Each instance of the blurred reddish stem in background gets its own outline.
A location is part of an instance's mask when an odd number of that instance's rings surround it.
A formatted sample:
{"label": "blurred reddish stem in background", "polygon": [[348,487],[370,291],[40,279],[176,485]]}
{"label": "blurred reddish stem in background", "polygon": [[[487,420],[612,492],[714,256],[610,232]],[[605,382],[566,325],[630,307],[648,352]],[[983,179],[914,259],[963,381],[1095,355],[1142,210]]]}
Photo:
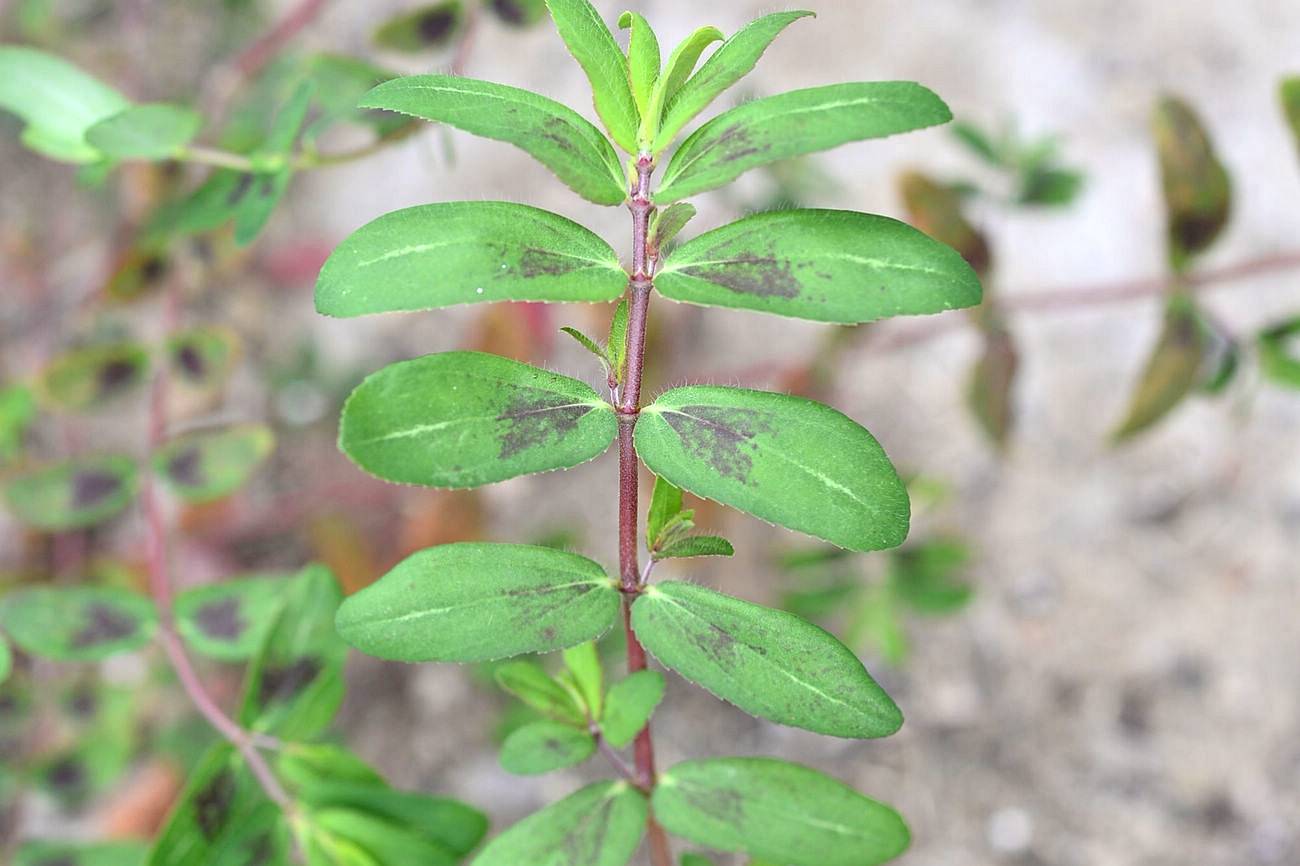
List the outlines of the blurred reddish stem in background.
{"label": "blurred reddish stem in background", "polygon": [[[1193,289],[1222,289],[1252,278],[1300,269],[1300,251],[1283,251],[1238,263],[1201,271],[1179,278],[1166,276],[1036,291],[1005,292],[999,295],[998,310],[1009,313],[1034,313],[1065,312],[1162,296],[1181,279],[1181,284]],[[819,347],[813,354],[813,359],[786,368],[768,364],[748,367],[730,376],[744,383],[772,379],[795,382],[815,364],[827,364],[827,355],[849,350],[857,338],[866,338],[865,352],[881,354],[920,345],[968,326],[970,318],[955,311],[910,326],[906,325],[884,329],[848,329],[848,337],[831,335],[836,344]]]}
{"label": "blurred reddish stem in background", "polygon": [[318,16],[326,4],[327,0],[302,0],[294,7],[268,31],[241,52],[234,60],[234,65],[241,77],[246,80],[253,77],[265,67],[285,45]]}
{"label": "blurred reddish stem in background", "polygon": [[[283,807],[292,802],[259,751],[259,747],[278,748],[278,741],[246,730],[224,713],[204,687],[183,646],[173,620],[173,590],[168,569],[165,519],[157,493],[155,475],[146,470],[141,486],[141,503],[146,523],[146,545],[150,592],[158,611],[160,640],[170,663],[190,700],[212,727],[240,751],[248,766],[269,798]],[[149,405],[148,442],[151,453],[163,443],[166,436],[168,383],[166,365],[159,365],[153,381]],[[164,300],[164,326],[167,333],[174,331],[179,320],[179,297],[174,285],[168,287]]]}

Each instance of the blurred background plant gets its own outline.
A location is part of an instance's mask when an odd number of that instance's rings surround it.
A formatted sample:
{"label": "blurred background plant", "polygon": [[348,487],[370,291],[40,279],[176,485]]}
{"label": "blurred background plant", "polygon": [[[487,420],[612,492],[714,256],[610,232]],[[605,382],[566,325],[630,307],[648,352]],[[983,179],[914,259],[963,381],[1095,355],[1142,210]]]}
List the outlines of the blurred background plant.
{"label": "blurred background plant", "polygon": [[[905,460],[938,454],[952,478],[912,480],[918,527],[905,549],[868,555],[789,547],[784,537],[750,529],[764,554],[734,564],[723,581],[755,581],[788,609],[838,632],[865,656],[896,667],[885,678],[920,706],[913,744],[852,755],[856,775],[918,773],[899,804],[919,821],[914,861],[1048,862],[1072,838],[1080,851],[1173,857],[1190,822],[1212,839],[1203,863],[1293,863],[1295,796],[1261,764],[1294,767],[1295,707],[1281,708],[1295,641],[1274,631],[1294,597],[1293,541],[1297,505],[1294,390],[1300,387],[1300,255],[1293,216],[1300,148],[1300,76],[1269,93],[1213,91],[1210,74],[1177,75],[1180,45],[1166,42],[1162,74],[1129,86],[1123,159],[1091,131],[1032,106],[993,125],[962,121],[928,151],[896,150],[881,168],[834,158],[790,162],[739,188],[717,214],[784,208],[859,186],[965,256],[986,282],[984,306],[923,321],[838,328],[823,340],[799,331],[800,355],[769,351],[761,323],[725,342],[685,306],[649,335],[656,355],[673,359],[649,390],[688,376],[858,396],[850,413],[878,412],[891,389],[962,409],[991,449],[965,443],[954,415],[946,437],[909,443],[925,413],[904,401],[880,437]],[[9,515],[0,526],[0,804],[5,857],[27,865],[137,862],[183,787],[220,739],[197,715],[157,638],[142,491],[158,479],[174,567],[176,627],[220,706],[241,704],[246,661],[266,655],[288,580],[324,580],[304,563],[323,562],[346,593],[365,585],[408,552],[440,542],[484,538],[521,521],[558,548],[611,531],[571,493],[545,493],[522,484],[484,493],[393,489],[358,475],[333,449],[338,404],[368,368],[433,346],[475,348],[576,370],[578,349],[557,342],[552,309],[525,303],[465,312],[455,326],[378,327],[351,341],[311,319],[310,286],[332,243],[372,212],[484,179],[512,190],[512,173],[445,129],[421,135],[402,117],[354,109],[357,96],[388,76],[428,68],[559,76],[528,30],[546,16],[541,0],[384,4],[385,15],[326,2],[115,3],[21,0],[0,6],[0,157],[6,167],[0,227],[4,292],[0,329],[0,478]],[[414,678],[358,662],[340,718],[321,722],[402,786],[502,805],[502,823],[544,798],[536,788],[500,789],[489,735],[466,750],[467,717],[494,710],[497,743],[537,716],[535,707],[497,694],[500,666]],[[1239,761],[1168,757],[1225,729],[1243,689],[1258,733]],[[913,37],[931,56],[903,69],[847,61],[855,76],[961,80],[962,64],[937,60],[952,35]],[[1028,769],[1002,708],[1051,733],[1026,748],[1049,749],[1061,730],[1074,741],[1048,779]],[[254,628],[206,647],[202,615],[223,586]],[[975,46],[1023,26],[1054,32],[1026,7],[970,24]],[[1271,14],[1256,5],[1221,40],[1243,56]],[[1107,847],[1100,827],[1136,798],[1146,825]],[[36,122],[34,105],[73,92],[83,108],[53,127]],[[1230,81],[1278,80],[1273,55],[1258,51]],[[1238,145],[1238,98],[1253,107],[1248,132],[1289,149]],[[843,2],[823,11],[852,38],[867,12]],[[1164,573],[1197,567],[1203,537],[1216,547],[1197,577],[1207,595]],[[693,503],[704,529],[744,523],[711,502]],[[729,733],[757,751],[774,735],[738,721]],[[334,178],[375,200],[340,212]],[[1214,659],[1227,634],[1257,636],[1251,650]],[[16,71],[37,49],[46,72],[37,88]],[[1102,370],[1085,384],[1061,384],[1052,368]],[[1295,11],[1280,11],[1270,39],[1300,32]],[[806,760],[835,768],[850,753],[807,748]],[[1211,729],[1177,727],[1165,713],[1209,715]],[[680,726],[720,709],[706,699],[682,708]],[[1104,326],[1070,323],[1104,304],[1117,310]],[[62,842],[111,838],[92,860]],[[767,86],[800,75],[794,47]],[[424,743],[396,761],[385,744],[396,736]],[[1140,235],[1160,219],[1165,231],[1117,247],[1098,238]],[[1188,30],[1205,34],[1215,16],[1187,9]],[[1123,749],[1135,742],[1162,756],[1148,765]],[[1224,423],[1191,405],[1195,396],[1214,399]],[[964,393],[938,387],[965,365]],[[1095,802],[1072,817],[1079,784]],[[1169,82],[1180,97],[1146,89],[1148,80]],[[1172,633],[1148,620],[1176,610]],[[161,412],[149,383],[168,380]],[[1117,645],[1115,629],[1149,636]],[[1054,634],[1073,656],[1043,649]]]}

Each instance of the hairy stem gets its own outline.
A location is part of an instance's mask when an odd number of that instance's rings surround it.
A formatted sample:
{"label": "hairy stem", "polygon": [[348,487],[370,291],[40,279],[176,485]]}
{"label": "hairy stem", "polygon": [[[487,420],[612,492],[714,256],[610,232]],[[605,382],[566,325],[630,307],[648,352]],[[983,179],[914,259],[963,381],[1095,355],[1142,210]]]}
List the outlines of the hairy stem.
{"label": "hairy stem", "polygon": [[[650,198],[650,179],[654,166],[652,158],[643,154],[637,161],[637,178],[629,203],[633,225],[633,248],[632,271],[628,289],[629,313],[625,353],[626,367],[617,409],[619,416],[619,547],[624,626],[627,642],[627,666],[629,674],[646,668],[646,654],[631,624],[631,606],[642,586],[638,557],[638,462],[633,436],[639,410],[649,299],[653,283],[647,256],[648,229],[653,207]],[[648,791],[653,789],[656,774],[651,729],[649,722],[637,735],[634,745],[635,775],[640,786]],[[672,856],[666,834],[651,814],[647,827],[652,866],[672,866]]]}
{"label": "hairy stem", "polygon": [[[152,473],[145,472],[142,484],[141,500],[146,522],[146,549],[150,591],[159,615],[160,642],[184,690],[198,711],[213,728],[239,750],[250,770],[270,799],[282,808],[291,805],[291,799],[274,775],[258,747],[273,747],[279,744],[274,738],[257,735],[246,730],[224,713],[204,687],[175,629],[173,610],[173,589],[169,575],[165,520]],[[166,406],[168,383],[165,367],[160,366],[154,378],[150,397],[148,442],[151,451],[162,445],[166,432]],[[167,331],[173,330],[177,314],[176,291],[170,290],[166,299]]]}

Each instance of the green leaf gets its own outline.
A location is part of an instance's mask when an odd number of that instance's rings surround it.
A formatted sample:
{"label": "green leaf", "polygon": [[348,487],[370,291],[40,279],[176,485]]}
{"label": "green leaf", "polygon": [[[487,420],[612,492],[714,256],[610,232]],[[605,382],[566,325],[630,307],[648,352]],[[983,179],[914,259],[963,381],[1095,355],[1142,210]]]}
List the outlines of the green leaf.
{"label": "green leaf", "polygon": [[13,664],[13,660],[12,651],[7,640],[5,640],[3,633],[0,633],[0,684],[4,683],[8,678],[12,670]]}
{"label": "green leaf", "polygon": [[101,408],[129,393],[145,382],[149,367],[149,354],[145,348],[136,343],[122,342],[92,346],[67,352],[57,357],[42,371],[38,385],[40,394],[44,401],[55,408],[71,411],[83,411]]}
{"label": "green leaf", "polygon": [[1174,270],[1181,273],[1188,268],[1193,257],[1207,249],[1221,233],[1229,218],[1231,209],[1231,184],[1226,169],[1218,158],[1208,132],[1195,112],[1188,104],[1173,96],[1163,96],[1158,103],[1152,116],[1152,127],[1160,163],[1162,188],[1166,204],[1168,253]]}
{"label": "green leaf", "polygon": [[373,40],[378,47],[401,52],[416,53],[449,45],[463,27],[464,9],[460,0],[444,0],[437,3],[422,6],[395,16],[384,22],[374,33]]}
{"label": "green leaf", "polygon": [[488,0],[487,6],[494,15],[505,24],[516,27],[529,27],[539,22],[546,15],[546,6],[544,0]]}
{"label": "green leaf", "polygon": [[15,517],[33,527],[48,531],[62,531],[92,526],[117,515],[131,503],[137,488],[137,469],[134,461],[122,456],[102,456],[77,459],[11,477],[4,483],[4,496]]}
{"label": "green leaf", "polygon": [[579,764],[587,760],[596,751],[596,741],[590,732],[557,722],[543,720],[526,725],[511,733],[503,744],[500,757],[502,767],[509,772],[519,775],[538,775]]}
{"label": "green leaf", "polygon": [[608,375],[612,370],[612,365],[604,349],[592,339],[577,329],[570,327],[563,327],[559,330],[567,335],[598,359]]}
{"label": "green leaf", "polygon": [[701,855],[690,853],[685,853],[681,855],[680,866],[713,866],[712,861]]}
{"label": "green leaf", "polygon": [[1175,294],[1168,299],[1161,333],[1132,394],[1124,419],[1112,435],[1116,442],[1125,440],[1153,425],[1179,404],[1196,386],[1201,379],[1208,345],[1208,339],[1192,300],[1186,294]]}
{"label": "green leaf", "polygon": [[724,185],[748,170],[777,161],[831,148],[847,142],[887,136],[947,122],[951,116],[947,106],[932,92],[914,82],[869,82],[839,84],[794,91],[745,103],[712,119],[684,141],[670,159],[654,201],[664,204]]}
{"label": "green leaf", "polygon": [[[376,866],[398,866],[402,864],[421,864],[425,866],[454,866],[458,859],[437,844],[398,823],[357,808],[334,807],[313,810],[306,817],[312,840],[306,845],[309,863],[315,864],[319,856],[325,854],[330,858],[324,862],[337,864],[372,863]],[[354,859],[359,851],[363,860]]]}
{"label": "green leaf", "polygon": [[279,808],[269,800],[229,744],[222,742],[210,748],[189,776],[186,785],[150,853],[146,866],[245,866],[253,862],[282,863],[288,851],[287,830],[282,822]]}
{"label": "green leaf", "polygon": [[[763,53],[780,32],[797,19],[814,15],[807,11],[793,11],[767,15],[752,22],[726,40],[705,63],[695,75],[665,94],[665,113],[651,149],[657,154],[669,145],[687,123],[707,107],[719,95],[737,82],[752,70]],[[699,53],[697,49],[694,57],[689,58],[692,69]]]}
{"label": "green leaf", "polygon": [[364,95],[380,83],[398,77],[396,73],[358,58],[332,54],[319,54],[300,59],[286,57],[285,61],[297,64],[301,76],[314,82],[312,119],[301,135],[305,146],[311,146],[328,130],[343,122],[370,128],[378,139],[396,139],[400,134],[416,129],[415,122],[409,118],[393,113],[360,109],[357,104]]}
{"label": "green leaf", "polygon": [[649,228],[647,245],[654,257],[658,257],[692,218],[696,215],[697,211],[693,205],[685,202],[677,202],[662,210],[656,210],[652,216]]}
{"label": "green leaf", "polygon": [[684,537],[666,544],[654,553],[654,559],[687,558],[705,556],[734,556],[734,548],[728,540],[722,537],[702,535]]}
{"label": "green leaf", "polygon": [[271,429],[259,424],[246,424],[222,430],[192,433],[168,442],[157,451],[153,458],[154,469],[181,498],[190,503],[209,502],[229,495],[245,485],[274,448],[275,439]]}
{"label": "green leaf", "polygon": [[334,619],[343,594],[333,574],[325,566],[311,565],[303,569],[282,591],[283,604],[247,672],[240,721],[247,729],[273,734],[283,739],[307,740],[321,733],[329,725],[342,700],[344,690],[343,669],[348,649],[334,630]]}
{"label": "green leaf", "polygon": [[493,355],[474,352],[448,352],[397,363],[369,376],[350,396],[344,406],[340,426],[339,446],[362,469],[387,481],[450,488],[474,487],[520,475],[576,466],[603,453],[618,433],[614,409],[584,382]]}
{"label": "green leaf", "polygon": [[628,61],[599,14],[588,0],[547,0],[547,5],[560,35],[571,53],[585,72],[592,89],[595,108],[611,137],[628,153],[637,153],[637,135],[640,117],[629,81]]}
{"label": "green leaf", "polygon": [[906,661],[910,648],[901,614],[899,597],[892,587],[875,585],[865,589],[844,630],[845,640],[855,645],[868,644],[888,665],[901,666]]}
{"label": "green leaf", "polygon": [[648,548],[654,549],[660,542],[667,526],[683,509],[682,491],[678,487],[656,475],[650,504],[647,514],[646,536]]}
{"label": "green leaf", "polygon": [[670,56],[653,90],[648,105],[643,113],[641,133],[642,146],[649,146],[656,154],[659,148],[653,146],[659,135],[665,105],[687,80],[704,50],[714,42],[724,40],[724,34],[715,26],[704,26],[696,29],[677,46]]}
{"label": "green leaf", "polygon": [[169,337],[166,343],[166,352],[174,378],[193,388],[213,388],[225,382],[233,371],[240,350],[238,336],[228,328],[217,326],[199,326],[179,332]]}
{"label": "green leaf", "polygon": [[499,686],[542,714],[554,719],[577,725],[585,724],[585,714],[577,702],[574,694],[548,674],[534,661],[516,660],[501,665],[494,671],[494,677]]}
{"label": "green leaf", "polygon": [[906,536],[909,520],[908,493],[879,444],[863,427],[830,407],[801,398],[758,391],[711,386],[693,386],[669,390],[642,411],[635,433],[636,450],[651,471],[688,491],[848,549],[864,551],[897,546]]}
{"label": "green leaf", "polygon": [[543,163],[578,194],[598,204],[621,205],[627,197],[625,176],[618,156],[603,134],[585,118],[563,105],[538,94],[516,88],[456,76],[422,75],[397,79],[378,86],[363,99],[360,107],[386,109],[431,121],[442,122],[479,136],[513,143]]}
{"label": "green leaf", "polygon": [[472,862],[472,866],[518,866],[549,863],[588,866],[624,866],[635,852],[644,830],[647,814],[647,801],[641,793],[625,782],[602,781],[592,784],[517,823],[492,841]]}
{"label": "green leaf", "polygon": [[280,577],[254,576],[235,579],[187,590],[176,597],[174,608],[177,631],[190,647],[199,654],[224,661],[243,661],[252,657],[262,645],[269,630],[281,607],[281,600],[288,582]]}
{"label": "green leaf", "polygon": [[1021,185],[1016,197],[1020,204],[1056,207],[1067,205],[1074,201],[1084,186],[1084,175],[1080,172],[1073,170],[1048,167],[1043,167],[1027,172],[1021,179]]}
{"label": "green leaf", "polygon": [[548,548],[511,544],[459,543],[430,548],[407,557],[377,582],[348,598],[338,611],[337,630],[349,644],[370,655],[397,661],[483,661],[531,652],[549,652],[594,639],[606,631],[618,616],[619,596],[617,585],[597,563],[577,555]]}
{"label": "green leaf", "polygon": [[36,402],[31,390],[24,385],[12,385],[0,388],[0,467],[15,460],[23,451],[26,433],[36,415]]}
{"label": "green leaf", "polygon": [[380,774],[354,754],[343,747],[332,743],[286,743],[275,754],[275,772],[286,786],[312,803],[312,794],[323,787],[341,784],[383,787],[387,786]]}
{"label": "green leaf", "polygon": [[657,820],[671,833],[718,850],[741,851],[758,858],[792,866],[870,866],[890,859],[905,851],[911,839],[906,825],[894,809],[865,797],[835,779],[799,765],[768,758],[720,758],[683,762],[661,775],[651,802]]}
{"label": "green leaf", "polygon": [[316,809],[335,809],[344,808],[367,815],[381,828],[402,834],[408,844],[417,845],[428,858],[416,861],[401,859],[380,860],[383,865],[401,866],[412,861],[435,866],[454,863],[479,844],[487,829],[487,820],[483,814],[459,801],[392,789],[382,785],[347,783],[323,784],[304,792],[301,799]]}
{"label": "green leaf", "polygon": [[859,738],[883,737],[896,732],[902,723],[902,714],[889,696],[876,684],[855,655],[828,632],[789,613],[760,606],[684,582],[668,581],[647,588],[632,606],[632,623],[643,644],[662,664],[754,716],[832,736]]}
{"label": "green leaf", "polygon": [[955,249],[979,275],[987,274],[993,265],[987,238],[965,216],[963,198],[959,190],[952,185],[940,183],[920,172],[905,172],[899,179],[899,189],[912,224],[937,241]]}
{"label": "green leaf", "polygon": [[914,610],[922,613],[939,615],[951,613],[964,607],[973,595],[973,587],[961,580],[961,573],[970,560],[970,549],[960,538],[939,537],[893,552],[889,578],[892,591]]}
{"label": "green leaf", "polygon": [[563,656],[566,668],[577,690],[593,718],[599,718],[602,711],[604,689],[603,678],[603,670],[595,641],[590,641],[564,650]]}
{"label": "green leaf", "polygon": [[632,673],[611,687],[607,696],[605,711],[600,721],[602,735],[614,748],[625,748],[646,725],[663,696],[665,684],[663,675],[657,671],[641,670]]}
{"label": "green leaf", "polygon": [[1015,418],[1015,407],[1013,389],[1019,364],[1019,354],[1009,331],[999,325],[985,332],[982,352],[971,372],[967,387],[967,402],[979,425],[993,443],[999,447],[1007,446]]}
{"label": "green leaf", "polygon": [[16,114],[26,125],[23,134],[23,144],[53,159],[76,163],[94,163],[103,156],[84,140],[86,131],[98,122],[129,107],[129,101],[119,93],[61,58],[26,46],[4,45],[0,47],[0,108]]}
{"label": "green leaf", "polygon": [[[654,32],[644,17],[636,12],[624,11],[617,22],[621,29],[630,29],[628,53],[628,79],[639,114],[644,117],[655,84],[659,76],[661,60],[659,43]],[[638,147],[648,146],[649,140],[643,137],[638,143]]]}
{"label": "green leaf", "polygon": [[889,316],[932,313],[979,304],[982,290],[975,272],[955,251],[900,221],[848,211],[798,209],[755,214],[695,238],[671,252],[654,281],[659,292],[670,299],[704,305],[732,307],[828,322],[857,323]]}
{"label": "green leaf", "polygon": [[1288,77],[1282,81],[1279,88],[1279,95],[1284,117],[1295,139],[1297,147],[1300,148],[1300,75]]}
{"label": "green leaf", "polygon": [[622,383],[626,369],[626,354],[627,332],[629,309],[628,301],[625,296],[617,306],[611,320],[608,339],[606,346],[611,367],[614,369],[616,382]]}
{"label": "green leaf", "polygon": [[421,310],[471,303],[501,301],[609,301],[621,295],[628,280],[615,251],[595,234],[568,219],[534,207],[504,202],[452,202],[411,207],[386,214],[355,231],[334,250],[322,269],[316,287],[316,311],[331,316],[354,316],[385,312]]}
{"label": "green leaf", "polygon": [[245,246],[249,244],[259,235],[282,198],[292,178],[292,170],[287,167],[273,173],[246,173],[239,176],[228,202],[234,204],[234,235],[237,246]]}
{"label": "green leaf", "polygon": [[79,843],[48,840],[36,840],[23,843],[16,853],[13,866],[144,866],[148,853],[148,844],[138,841],[122,841]]}
{"label": "green leaf", "polygon": [[1300,317],[1282,321],[1261,331],[1256,339],[1256,343],[1261,371],[1265,377],[1275,384],[1293,388],[1300,388]]}
{"label": "green leaf", "polygon": [[156,103],[132,106],[94,124],[85,133],[86,142],[110,158],[128,160],[164,160],[174,158],[198,133],[202,125],[202,117],[195,111],[184,106]]}
{"label": "green leaf", "polygon": [[951,133],[967,150],[981,159],[989,165],[996,168],[1006,167],[1006,161],[1001,153],[1001,149],[988,134],[974,124],[966,121],[959,120],[954,122],[950,128]]}
{"label": "green leaf", "polygon": [[0,605],[0,624],[15,644],[29,653],[58,662],[91,662],[136,649],[149,643],[157,626],[157,614],[148,598],[132,592],[107,586],[33,586],[8,594]]}

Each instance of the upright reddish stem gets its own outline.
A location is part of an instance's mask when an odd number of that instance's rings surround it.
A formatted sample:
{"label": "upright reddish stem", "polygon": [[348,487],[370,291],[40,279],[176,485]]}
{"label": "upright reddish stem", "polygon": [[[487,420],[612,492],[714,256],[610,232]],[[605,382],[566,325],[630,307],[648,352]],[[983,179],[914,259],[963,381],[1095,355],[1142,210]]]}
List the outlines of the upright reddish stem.
{"label": "upright reddish stem", "polygon": [[[628,289],[629,313],[625,352],[626,366],[619,405],[619,537],[620,577],[627,648],[628,673],[646,669],[646,654],[631,624],[631,604],[642,589],[638,557],[638,499],[639,463],[635,449],[633,434],[639,411],[648,309],[653,277],[647,257],[649,221],[654,209],[650,197],[650,179],[654,166],[652,158],[644,154],[637,160],[637,180],[629,204],[633,225],[632,273]],[[634,741],[635,775],[644,790],[650,791],[655,783],[655,763],[651,730],[648,722]],[[666,835],[651,814],[648,820],[648,833],[651,859],[654,866],[672,866],[672,856]]]}
{"label": "upright reddish stem", "polygon": [[[204,687],[175,629],[173,614],[173,590],[168,570],[165,520],[151,471],[145,472],[141,490],[141,501],[147,526],[146,543],[150,591],[159,615],[160,642],[182,686],[195,707],[214,729],[239,750],[250,770],[270,799],[283,808],[289,806],[292,801],[257,748],[261,745],[279,745],[273,738],[259,736],[246,730],[224,713]],[[166,405],[168,385],[166,369],[160,365],[154,377],[150,399],[148,439],[151,453],[163,443],[166,430]],[[165,316],[168,332],[173,331],[178,312],[175,290],[167,294]]]}

